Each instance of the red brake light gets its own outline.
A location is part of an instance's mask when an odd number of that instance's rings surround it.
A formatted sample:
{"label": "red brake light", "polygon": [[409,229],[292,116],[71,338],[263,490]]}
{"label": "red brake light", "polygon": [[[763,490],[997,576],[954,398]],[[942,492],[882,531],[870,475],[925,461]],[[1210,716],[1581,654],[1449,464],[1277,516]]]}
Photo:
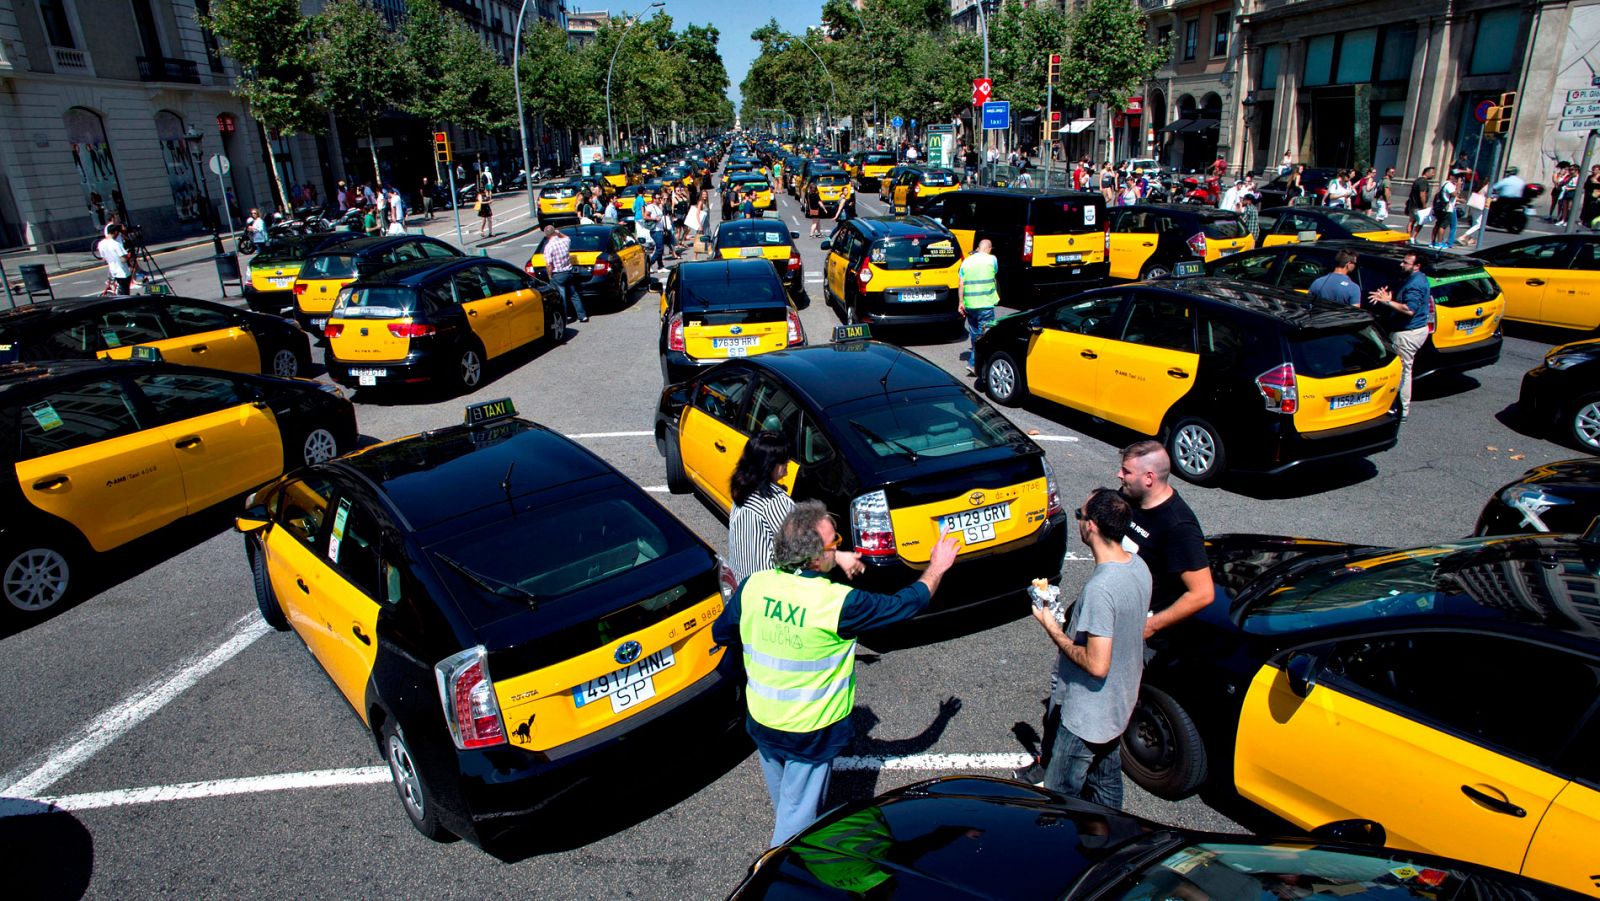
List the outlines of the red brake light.
{"label": "red brake light", "polygon": [[851,524],[856,552],[862,556],[877,557],[893,556],[898,552],[885,492],[879,490],[855,498],[851,504]]}
{"label": "red brake light", "polygon": [[1207,252],[1207,242],[1206,237],[1202,231],[1190,237],[1187,241],[1188,246],[1197,255],[1204,257]]}
{"label": "red brake light", "polygon": [[1024,229],[1024,237],[1022,251],[1022,262],[1031,264],[1033,260],[1033,254],[1034,234],[1032,225],[1027,225]]}
{"label": "red brake light", "polygon": [[608,275],[610,271],[610,263],[602,259],[597,259],[593,265],[591,270],[593,275],[600,276]]}
{"label": "red brake light", "polygon": [[506,743],[506,734],[487,667],[486,650],[481,645],[446,658],[435,666],[436,680],[447,725],[457,748],[472,749],[497,745]]}
{"label": "red brake light", "polygon": [[298,296],[306,293],[307,285],[303,282],[297,281],[293,286],[293,293]]}
{"label": "red brake light", "polygon": [[864,287],[869,284],[872,279],[873,275],[870,262],[863,262],[862,266],[858,273],[858,278],[860,285]]}
{"label": "red brake light", "polygon": [[342,333],[344,327],[344,323],[330,323],[325,324],[323,331],[324,337],[331,339],[339,337]]}
{"label": "red brake light", "polygon": [[804,334],[797,311],[790,309],[787,314],[788,332],[787,336],[788,344],[791,346],[802,343],[804,339]]}
{"label": "red brake light", "polygon": [[536,276],[537,273],[531,258],[524,268],[525,273],[531,276]]}
{"label": "red brake light", "polygon": [[802,264],[801,258],[797,252],[792,252],[788,262],[787,267],[790,272],[793,272],[800,269]]}
{"label": "red brake light", "polygon": [[1293,415],[1298,410],[1298,391],[1295,371],[1292,364],[1286,363],[1264,373],[1257,377],[1255,381],[1269,411]]}
{"label": "red brake light", "polygon": [[668,350],[678,352],[685,352],[684,330],[682,317],[681,313],[673,315],[668,324]]}
{"label": "red brake light", "polygon": [[437,328],[434,324],[407,322],[388,323],[388,329],[395,337],[407,339],[424,337],[433,335],[437,333]]}

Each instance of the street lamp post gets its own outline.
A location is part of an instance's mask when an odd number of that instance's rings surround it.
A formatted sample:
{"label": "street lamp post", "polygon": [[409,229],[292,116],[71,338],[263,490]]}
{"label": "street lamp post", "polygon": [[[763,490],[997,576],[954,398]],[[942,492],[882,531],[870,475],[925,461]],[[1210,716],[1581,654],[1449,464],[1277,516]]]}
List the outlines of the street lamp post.
{"label": "street lamp post", "polygon": [[[187,127],[183,137],[189,149],[192,161],[192,169],[204,200],[206,214],[202,223],[209,226],[215,251],[219,255],[225,252],[219,232],[220,223],[211,204],[209,189],[203,170],[201,150],[204,135],[192,124]],[[231,217],[231,211],[227,210],[226,194],[224,190],[222,204],[229,217],[229,233],[233,232]],[[219,172],[219,185],[222,177]]]}
{"label": "street lamp post", "polygon": [[[628,19],[618,40],[609,64],[606,85],[606,99],[608,134],[608,153],[616,155],[616,136],[612,114],[611,95],[612,78],[616,60],[628,32],[640,19],[639,15]],[[665,7],[665,0],[658,0],[649,4],[646,9]]]}
{"label": "street lamp post", "polygon": [[522,0],[515,26],[513,57],[513,68],[514,90],[516,96],[519,131],[522,153],[525,188],[530,215],[536,215],[537,209],[534,195],[533,176],[528,145],[523,96],[520,89],[520,46],[523,29],[524,16],[528,5],[528,0]]}
{"label": "street lamp post", "polygon": [[[875,127],[881,127],[881,122],[879,118],[878,97],[878,71],[876,54],[872,57],[873,79],[873,121]],[[854,4],[847,4],[846,8],[850,10],[857,19],[861,26],[864,40],[868,35],[868,30],[864,19],[856,8]]]}
{"label": "street lamp post", "polygon": [[[817,60],[830,84],[830,91],[832,98],[832,102],[837,102],[837,95],[835,83],[830,73],[821,57],[807,41],[798,35],[794,35],[795,39],[799,41]],[[824,106],[828,119],[827,128],[832,129],[834,122],[831,112],[831,103],[825,102]]]}

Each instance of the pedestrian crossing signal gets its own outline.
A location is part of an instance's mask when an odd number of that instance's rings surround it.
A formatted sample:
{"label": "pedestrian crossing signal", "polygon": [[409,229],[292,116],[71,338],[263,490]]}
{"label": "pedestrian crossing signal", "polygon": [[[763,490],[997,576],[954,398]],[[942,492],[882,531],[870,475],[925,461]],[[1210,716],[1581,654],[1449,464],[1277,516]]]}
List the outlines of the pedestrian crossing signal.
{"label": "pedestrian crossing signal", "polygon": [[434,140],[437,162],[447,164],[452,162],[452,155],[447,132],[439,131],[434,133]]}

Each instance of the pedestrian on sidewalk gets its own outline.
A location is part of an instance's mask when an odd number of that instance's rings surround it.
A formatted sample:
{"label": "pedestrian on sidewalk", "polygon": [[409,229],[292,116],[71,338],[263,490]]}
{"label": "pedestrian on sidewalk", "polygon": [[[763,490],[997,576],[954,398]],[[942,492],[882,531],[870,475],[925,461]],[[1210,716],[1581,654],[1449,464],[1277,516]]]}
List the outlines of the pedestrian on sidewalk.
{"label": "pedestrian on sidewalk", "polygon": [[105,227],[104,236],[97,245],[96,255],[104,261],[107,267],[109,280],[115,283],[116,295],[128,295],[133,277],[136,270],[136,264],[122,240],[123,228],[118,221],[112,221]]}
{"label": "pedestrian on sidewalk", "polygon": [[476,209],[480,224],[480,236],[487,237],[493,237],[492,224],[492,197],[486,189],[480,189],[477,196]]}
{"label": "pedestrian on sidewalk", "polygon": [[1259,221],[1258,199],[1254,193],[1245,193],[1240,196],[1238,212],[1247,237],[1252,241],[1252,245],[1258,241]]}
{"label": "pedestrian on sidewalk", "polygon": [[698,256],[698,243],[703,232],[705,212],[703,197],[688,208],[684,219],[685,231],[685,243]]}
{"label": "pedestrian on sidewalk", "polygon": [[546,225],[545,230],[546,237],[540,249],[544,257],[550,285],[555,291],[563,310],[569,321],[588,322],[588,317],[579,292],[573,282],[573,265],[570,253],[571,239],[553,225]]}
{"label": "pedestrian on sidewalk", "polygon": [[[1436,249],[1446,249],[1455,245],[1457,224],[1456,211],[1460,176],[1452,172],[1446,179],[1434,197],[1432,203],[1432,211],[1435,222],[1433,227],[1431,244]],[[1445,240],[1441,243],[1441,232],[1447,232]]]}
{"label": "pedestrian on sidewalk", "polygon": [[1582,198],[1579,215],[1583,226],[1592,230],[1600,229],[1600,164],[1592,167],[1590,172],[1583,185]]}
{"label": "pedestrian on sidewalk", "polygon": [[1414,244],[1417,240],[1422,227],[1431,215],[1431,206],[1429,200],[1431,193],[1431,181],[1436,171],[1435,167],[1429,166],[1424,169],[1419,177],[1414,180],[1407,198],[1405,210],[1408,221],[1408,228],[1410,239]]}
{"label": "pedestrian on sidewalk", "polygon": [[661,206],[657,203],[654,195],[649,195],[643,210],[643,220],[653,247],[649,259],[650,266],[653,271],[665,271],[664,261],[665,245],[665,225]]}
{"label": "pedestrian on sidewalk", "polygon": [[1389,207],[1393,181],[1396,170],[1392,167],[1387,167],[1383,176],[1377,183],[1373,197],[1373,208],[1374,216],[1381,222],[1386,222],[1389,215]]}
{"label": "pedestrian on sidewalk", "polygon": [[261,216],[258,208],[252,208],[245,224],[247,233],[251,241],[259,247],[264,247],[268,241],[268,229],[265,221]]}
{"label": "pedestrian on sidewalk", "polygon": [[421,205],[426,221],[433,221],[434,217],[433,209],[434,205],[433,186],[429,178],[423,177],[420,191],[421,199]]}

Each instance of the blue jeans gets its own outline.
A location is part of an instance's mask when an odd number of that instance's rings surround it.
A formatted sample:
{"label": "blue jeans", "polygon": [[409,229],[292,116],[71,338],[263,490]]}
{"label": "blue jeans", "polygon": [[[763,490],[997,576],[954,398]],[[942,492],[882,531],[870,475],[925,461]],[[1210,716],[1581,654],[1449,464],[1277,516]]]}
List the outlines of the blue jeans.
{"label": "blue jeans", "polygon": [[966,320],[966,327],[969,337],[969,349],[968,364],[975,368],[977,362],[975,348],[976,341],[996,319],[994,307],[979,309],[963,309]]}
{"label": "blue jeans", "polygon": [[573,274],[570,269],[562,272],[550,272],[550,284],[556,290],[557,296],[562,299],[563,307],[567,314],[569,321],[587,319],[587,314],[581,299],[581,294],[572,283]]}
{"label": "blue jeans", "polygon": [[770,844],[772,848],[792,838],[815,821],[826,793],[831,774],[831,762],[813,763],[784,758],[758,747],[761,765],[776,818]]}
{"label": "blue jeans", "polygon": [[1459,215],[1454,209],[1449,213],[1448,230],[1448,235],[1446,241],[1446,246],[1451,247],[1455,246],[1458,226]]}
{"label": "blue jeans", "polygon": [[1120,765],[1120,741],[1115,739],[1105,744],[1092,744],[1076,736],[1064,724],[1058,727],[1055,742],[1046,772],[1045,787],[1062,794],[1120,810],[1123,802],[1123,786]]}
{"label": "blue jeans", "polygon": [[649,261],[652,268],[659,265],[662,261],[665,245],[665,235],[664,231],[658,230],[651,230],[651,234],[653,245]]}

